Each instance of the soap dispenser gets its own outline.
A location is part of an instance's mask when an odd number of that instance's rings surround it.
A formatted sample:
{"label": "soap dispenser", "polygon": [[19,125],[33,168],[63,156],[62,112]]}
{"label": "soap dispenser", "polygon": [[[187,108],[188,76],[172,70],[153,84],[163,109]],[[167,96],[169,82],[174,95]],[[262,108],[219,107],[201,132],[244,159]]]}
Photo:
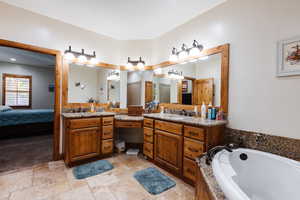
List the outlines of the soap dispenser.
{"label": "soap dispenser", "polygon": [[202,119],[206,119],[206,106],[204,102],[203,101],[201,108],[201,117]]}

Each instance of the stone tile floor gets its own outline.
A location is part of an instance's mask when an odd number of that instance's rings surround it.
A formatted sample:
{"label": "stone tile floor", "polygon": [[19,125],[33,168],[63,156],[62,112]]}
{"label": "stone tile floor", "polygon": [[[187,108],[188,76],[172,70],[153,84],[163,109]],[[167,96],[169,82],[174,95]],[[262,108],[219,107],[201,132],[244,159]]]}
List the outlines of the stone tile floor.
{"label": "stone tile floor", "polygon": [[0,200],[193,200],[195,191],[192,187],[160,168],[156,167],[171,178],[176,182],[176,186],[169,190],[157,195],[152,195],[147,192],[133,177],[134,172],[143,169],[154,166],[153,164],[139,157],[133,157],[122,154],[106,159],[114,165],[114,169],[112,170],[95,176],[80,180],[76,180],[72,173],[72,169],[65,167],[64,162],[60,161],[52,162],[36,165],[32,167],[8,172],[0,173]]}

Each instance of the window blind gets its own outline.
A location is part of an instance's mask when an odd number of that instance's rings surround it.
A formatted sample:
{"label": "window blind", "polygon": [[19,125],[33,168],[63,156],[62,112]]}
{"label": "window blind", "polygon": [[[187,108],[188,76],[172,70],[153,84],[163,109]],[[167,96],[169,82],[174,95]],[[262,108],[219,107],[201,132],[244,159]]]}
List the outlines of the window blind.
{"label": "window blind", "polygon": [[31,84],[30,86],[31,77],[26,78],[24,77],[19,77],[12,75],[6,75],[5,80],[5,105],[12,106],[30,106],[30,100]]}

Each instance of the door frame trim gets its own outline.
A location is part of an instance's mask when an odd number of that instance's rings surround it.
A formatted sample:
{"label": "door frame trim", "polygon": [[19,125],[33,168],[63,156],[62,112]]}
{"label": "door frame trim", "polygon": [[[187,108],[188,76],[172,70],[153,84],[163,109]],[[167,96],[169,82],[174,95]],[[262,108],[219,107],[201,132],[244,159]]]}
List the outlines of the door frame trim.
{"label": "door frame trim", "polygon": [[26,44],[7,40],[0,39],[0,46],[4,46],[9,47],[21,49],[35,52],[42,53],[55,56],[56,57],[55,74],[55,94],[54,115],[54,121],[53,142],[53,160],[59,160],[61,159],[60,152],[60,133],[61,111],[61,87],[62,65],[62,55],[60,51],[58,50],[49,49],[41,47]]}

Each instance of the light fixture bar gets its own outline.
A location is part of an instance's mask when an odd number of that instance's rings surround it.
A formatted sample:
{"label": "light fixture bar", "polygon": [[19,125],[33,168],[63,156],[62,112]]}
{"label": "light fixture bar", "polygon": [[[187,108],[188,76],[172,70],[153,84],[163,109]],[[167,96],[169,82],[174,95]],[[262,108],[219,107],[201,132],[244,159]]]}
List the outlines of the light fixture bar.
{"label": "light fixture bar", "polygon": [[174,47],[173,46],[172,51],[170,56],[169,61],[173,62],[177,62],[179,60],[183,60],[187,58],[189,56],[199,56],[201,52],[204,48],[203,45],[199,44],[195,39],[192,44],[192,48],[191,46],[189,49],[187,45],[183,43],[181,47],[181,50],[179,51]]}
{"label": "light fixture bar", "polygon": [[129,56],[128,58],[127,65],[127,67],[130,71],[134,65],[135,66],[140,70],[144,70],[145,65],[145,61],[142,60],[142,57],[139,57],[139,60],[131,60]]}
{"label": "light fixture bar", "polygon": [[86,54],[84,49],[81,49],[81,52],[73,51],[71,46],[68,46],[70,47],[66,50],[65,51],[64,53],[66,54],[68,53],[72,53],[76,56],[83,55],[89,58],[95,58],[96,56],[95,50],[94,52],[93,50],[93,54]]}

